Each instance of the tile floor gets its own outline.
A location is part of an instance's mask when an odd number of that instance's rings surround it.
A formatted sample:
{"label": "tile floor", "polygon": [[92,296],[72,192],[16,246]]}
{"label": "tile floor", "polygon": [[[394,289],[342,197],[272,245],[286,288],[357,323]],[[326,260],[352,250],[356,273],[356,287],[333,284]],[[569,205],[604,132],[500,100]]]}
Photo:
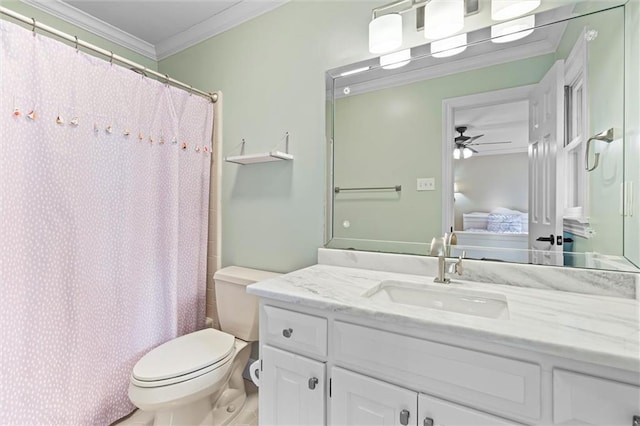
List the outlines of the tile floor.
{"label": "tile floor", "polygon": [[[247,393],[247,398],[244,406],[242,410],[234,420],[228,426],[258,426],[258,389],[252,382],[245,380],[245,385]],[[114,426],[148,426],[152,425],[153,421],[152,413],[137,410],[129,416],[111,425]]]}

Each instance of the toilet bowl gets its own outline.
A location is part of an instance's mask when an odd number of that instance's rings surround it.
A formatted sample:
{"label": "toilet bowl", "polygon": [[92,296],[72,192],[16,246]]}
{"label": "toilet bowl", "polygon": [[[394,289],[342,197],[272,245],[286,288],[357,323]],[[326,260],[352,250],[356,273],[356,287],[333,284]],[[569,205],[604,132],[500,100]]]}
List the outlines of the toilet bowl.
{"label": "toilet bowl", "polygon": [[246,285],[274,277],[279,274],[238,267],[228,267],[217,271],[214,277],[219,320],[221,330],[205,329],[184,335],[160,345],[143,356],[134,366],[129,385],[129,399],[141,410],[154,413],[154,425],[226,425],[240,412],[246,399],[246,395],[242,373],[248,361],[251,349],[250,343],[258,339],[258,299],[246,293]]}

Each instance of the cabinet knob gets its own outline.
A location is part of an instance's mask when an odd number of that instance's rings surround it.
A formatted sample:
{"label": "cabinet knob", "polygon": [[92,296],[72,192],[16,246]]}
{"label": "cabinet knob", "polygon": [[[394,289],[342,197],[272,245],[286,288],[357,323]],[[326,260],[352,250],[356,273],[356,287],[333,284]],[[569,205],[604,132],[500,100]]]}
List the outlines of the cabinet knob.
{"label": "cabinet knob", "polygon": [[318,378],[314,377],[309,379],[308,384],[309,389],[314,390],[319,381]]}
{"label": "cabinet knob", "polygon": [[640,415],[634,415],[632,419],[632,426],[640,426]]}
{"label": "cabinet knob", "polygon": [[434,420],[431,418],[425,417],[423,421],[423,426],[433,426],[434,424]]}
{"label": "cabinet knob", "polygon": [[408,425],[409,423],[410,412],[408,410],[404,409],[400,412],[400,424],[404,426]]}
{"label": "cabinet knob", "polygon": [[290,338],[293,332],[293,329],[291,328],[287,328],[289,329],[283,329],[283,331],[282,333],[285,338]]}

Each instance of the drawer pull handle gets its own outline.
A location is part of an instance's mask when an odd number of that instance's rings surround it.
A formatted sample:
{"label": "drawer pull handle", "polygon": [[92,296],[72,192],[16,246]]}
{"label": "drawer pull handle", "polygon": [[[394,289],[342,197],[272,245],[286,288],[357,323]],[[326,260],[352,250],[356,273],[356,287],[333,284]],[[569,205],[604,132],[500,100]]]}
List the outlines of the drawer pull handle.
{"label": "drawer pull handle", "polygon": [[425,417],[423,422],[423,426],[433,426],[434,424],[434,420],[431,418]]}
{"label": "drawer pull handle", "polygon": [[282,333],[285,338],[290,338],[293,332],[293,329],[291,328],[287,328],[289,329],[283,329],[283,331]]}
{"label": "drawer pull handle", "polygon": [[632,420],[633,420],[632,426],[640,426],[640,415],[634,415]]}
{"label": "drawer pull handle", "polygon": [[314,377],[309,379],[308,384],[309,389],[314,390],[319,381],[318,378]]}
{"label": "drawer pull handle", "polygon": [[410,412],[407,410],[405,409],[400,412],[400,424],[404,426],[408,425],[409,423]]}

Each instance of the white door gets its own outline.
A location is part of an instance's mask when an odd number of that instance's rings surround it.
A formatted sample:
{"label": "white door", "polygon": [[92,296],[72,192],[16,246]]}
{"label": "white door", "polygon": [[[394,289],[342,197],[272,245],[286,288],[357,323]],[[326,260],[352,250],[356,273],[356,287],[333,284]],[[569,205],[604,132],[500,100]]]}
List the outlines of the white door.
{"label": "white door", "polygon": [[563,226],[562,215],[564,203],[564,182],[563,169],[560,165],[562,160],[564,136],[564,66],[562,61],[557,61],[533,91],[530,99],[529,138],[529,235],[530,262],[535,264],[556,265],[563,265],[563,253],[562,238]]}
{"label": "white door", "polygon": [[259,392],[259,419],[260,425],[270,426],[275,425],[281,426],[288,425],[296,426],[325,425],[326,378],[324,363],[313,360],[264,345],[261,352],[262,366],[261,387],[264,391]]}
{"label": "white door", "polygon": [[339,368],[333,367],[331,377],[332,383],[331,400],[331,424],[343,426],[404,426],[408,425],[417,426],[416,410],[417,406],[417,393],[412,391]]}
{"label": "white door", "polygon": [[418,425],[423,426],[516,426],[520,424],[512,422],[491,415],[423,394],[419,394],[418,399]]}

